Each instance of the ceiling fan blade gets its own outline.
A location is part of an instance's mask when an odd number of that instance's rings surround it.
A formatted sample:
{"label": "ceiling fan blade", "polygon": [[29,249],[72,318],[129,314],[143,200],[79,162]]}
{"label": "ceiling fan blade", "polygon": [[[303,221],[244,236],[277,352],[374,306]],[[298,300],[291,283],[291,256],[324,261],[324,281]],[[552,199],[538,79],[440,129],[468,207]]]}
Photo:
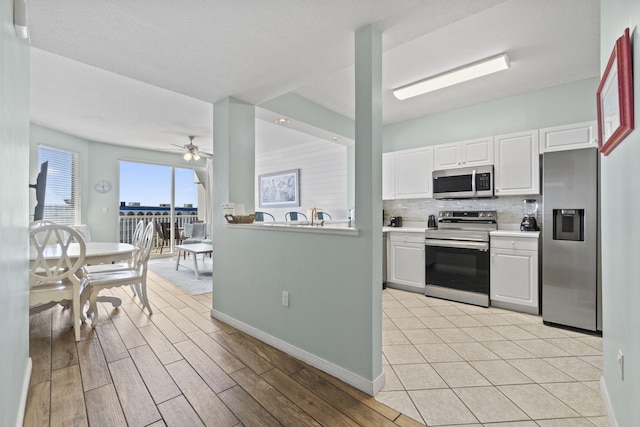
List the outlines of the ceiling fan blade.
{"label": "ceiling fan blade", "polygon": [[171,143],[170,145],[172,145],[181,149],[185,149],[185,146],[184,145],[180,145]]}

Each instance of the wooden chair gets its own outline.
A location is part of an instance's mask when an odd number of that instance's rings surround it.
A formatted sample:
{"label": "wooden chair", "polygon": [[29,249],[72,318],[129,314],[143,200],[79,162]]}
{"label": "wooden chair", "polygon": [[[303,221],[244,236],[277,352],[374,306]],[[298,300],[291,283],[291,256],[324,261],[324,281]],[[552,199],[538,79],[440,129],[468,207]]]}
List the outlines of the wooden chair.
{"label": "wooden chair", "polygon": [[160,247],[160,251],[161,255],[166,242],[168,242],[168,238],[166,239],[165,240],[165,235],[163,229],[163,228],[159,222],[154,222],[154,224],[156,235],[158,239],[158,243]]}
{"label": "wooden chair", "polygon": [[146,287],[147,271],[147,266],[150,255],[155,232],[155,227],[154,223],[149,223],[145,228],[142,240],[139,249],[134,256],[133,264],[131,268],[117,271],[103,272],[88,275],[86,287],[81,298],[81,304],[89,300],[90,306],[87,313],[93,315],[92,324],[94,328],[98,322],[97,307],[96,303],[98,295],[103,289],[131,285],[135,287],[135,293],[140,297],[140,301],[151,315],[152,311],[148,300]]}
{"label": "wooden chair", "polygon": [[292,212],[287,212],[285,215],[285,220],[288,221],[292,221],[307,220],[307,218],[305,214],[300,212],[290,211]]}
{"label": "wooden chair", "polygon": [[266,212],[262,212],[256,211],[255,213],[256,217],[255,218],[255,222],[263,222],[267,219],[271,219],[269,220],[273,222],[276,220],[272,214]]}
{"label": "wooden chair", "polygon": [[[69,227],[57,224],[38,224],[30,228],[30,246],[31,256],[29,305],[31,314],[38,313],[52,307],[61,302],[70,303],[72,323],[76,342],[80,340],[81,313],[80,296],[86,286],[86,279],[81,279],[76,274],[85,262],[86,245],[81,235],[76,231]],[[70,258],[68,251],[69,245],[75,241],[79,246],[79,254],[77,258]]]}

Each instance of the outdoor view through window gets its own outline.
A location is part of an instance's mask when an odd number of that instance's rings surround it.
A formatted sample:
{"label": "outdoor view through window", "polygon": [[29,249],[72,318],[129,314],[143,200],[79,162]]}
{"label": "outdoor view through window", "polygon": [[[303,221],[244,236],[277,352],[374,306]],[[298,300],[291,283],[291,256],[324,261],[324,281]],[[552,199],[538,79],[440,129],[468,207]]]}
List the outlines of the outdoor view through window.
{"label": "outdoor view through window", "polygon": [[[159,165],[120,161],[120,201],[127,205],[136,204],[140,206],[151,207],[170,206],[171,200],[171,171],[172,167]],[[198,198],[198,184],[194,182],[194,170],[185,168],[175,168],[175,207],[179,208],[187,206],[197,208]]]}
{"label": "outdoor view through window", "polygon": [[120,161],[120,186],[119,191],[120,199],[120,238],[122,242],[130,242],[136,224],[140,219],[147,223],[152,221],[157,224],[159,237],[159,245],[170,247],[171,231],[170,221],[171,210],[172,168],[175,172],[174,189],[174,239],[178,242],[185,223],[197,222],[199,218],[198,203],[199,186],[193,169],[181,168],[173,168],[169,166]]}

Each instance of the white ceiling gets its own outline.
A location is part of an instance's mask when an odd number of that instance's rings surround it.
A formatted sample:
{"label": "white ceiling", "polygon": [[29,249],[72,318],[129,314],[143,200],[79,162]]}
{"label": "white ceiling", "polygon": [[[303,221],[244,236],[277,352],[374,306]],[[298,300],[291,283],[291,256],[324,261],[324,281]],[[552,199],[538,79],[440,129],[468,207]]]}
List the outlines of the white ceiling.
{"label": "white ceiling", "polygon": [[[257,105],[290,91],[348,117],[354,118],[354,32],[364,25],[373,24],[383,32],[383,117],[386,124],[592,77],[599,76],[599,0],[579,0],[223,0],[197,1],[145,0],[131,1],[27,0],[31,48],[31,118],[34,123],[94,141],[163,150],[187,143],[187,135],[196,135],[195,143],[207,150],[212,150],[212,104],[229,95]],[[394,99],[391,89],[501,52],[509,52],[512,69],[405,101]],[[258,140],[269,140],[278,127],[264,124],[257,131]]]}

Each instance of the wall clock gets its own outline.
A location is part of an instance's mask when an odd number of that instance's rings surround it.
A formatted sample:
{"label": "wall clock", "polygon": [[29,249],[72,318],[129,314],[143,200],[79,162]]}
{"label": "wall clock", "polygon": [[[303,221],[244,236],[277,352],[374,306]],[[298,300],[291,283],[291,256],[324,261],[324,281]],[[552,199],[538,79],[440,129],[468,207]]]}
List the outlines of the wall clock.
{"label": "wall clock", "polygon": [[99,181],[95,186],[95,190],[100,193],[106,193],[110,191],[112,187],[111,183],[108,181]]}

